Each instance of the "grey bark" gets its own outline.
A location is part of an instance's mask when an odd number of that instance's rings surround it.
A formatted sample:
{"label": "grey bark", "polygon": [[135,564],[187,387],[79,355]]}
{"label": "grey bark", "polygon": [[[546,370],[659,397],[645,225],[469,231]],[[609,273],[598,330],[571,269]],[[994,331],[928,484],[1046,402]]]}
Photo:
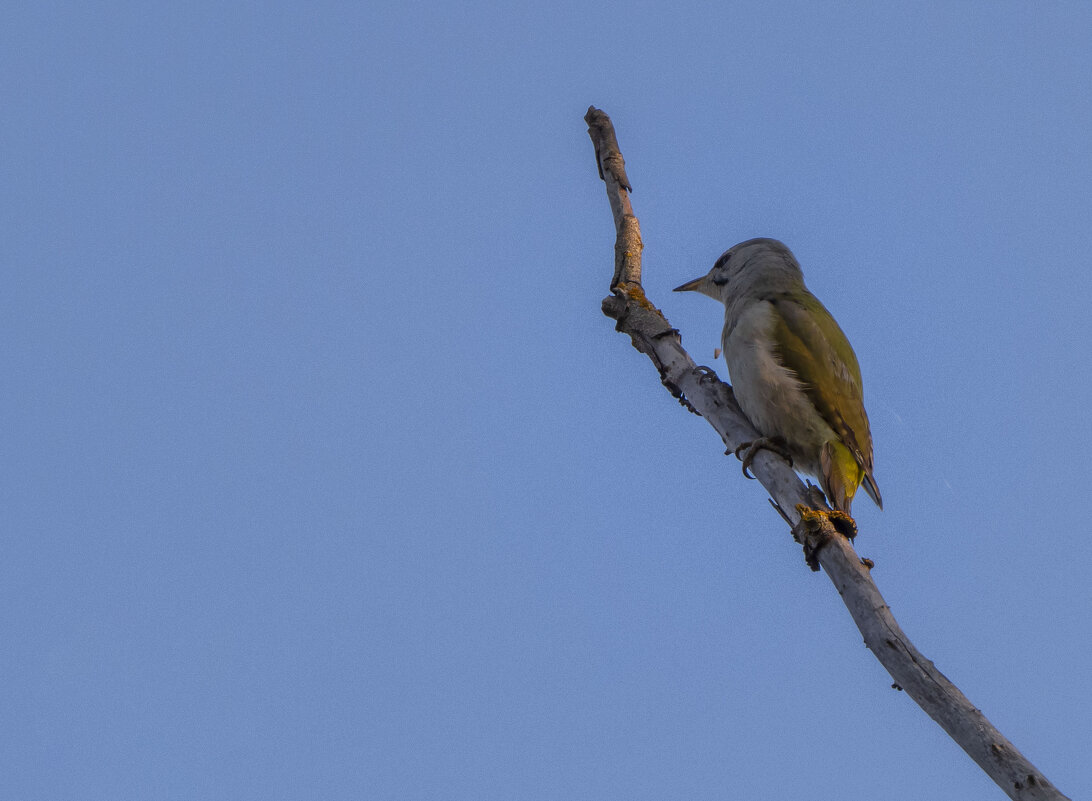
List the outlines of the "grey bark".
{"label": "grey bark", "polygon": [[[871,563],[859,558],[850,541],[826,519],[805,512],[820,505],[814,491],[804,485],[786,461],[767,450],[759,450],[751,468],[814,565],[816,560],[838,591],[869,648],[901,689],[941,726],[1009,797],[1018,801],[1040,801],[1066,799],[913,644],[902,631],[870,575]],[[607,114],[591,106],[585,117],[594,146],[599,176],[604,180],[616,228],[615,267],[610,287],[613,294],[602,302],[603,313],[617,321],[616,329],[629,335],[634,346],[649,357],[659,372],[662,384],[689,410],[704,417],[718,433],[729,452],[758,436],[736,403],[731,388],[709,368],[697,366],[682,346],[678,332],[646,297],[641,284],[641,256],[643,248],[639,224],[629,199],[630,185],[612,124]]]}

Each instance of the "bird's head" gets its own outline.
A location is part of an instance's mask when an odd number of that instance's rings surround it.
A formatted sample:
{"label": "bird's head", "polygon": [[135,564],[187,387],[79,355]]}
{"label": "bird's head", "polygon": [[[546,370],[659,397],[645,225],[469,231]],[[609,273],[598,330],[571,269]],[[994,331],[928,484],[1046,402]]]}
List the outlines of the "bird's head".
{"label": "bird's head", "polygon": [[727,304],[730,299],[741,296],[794,288],[802,285],[803,279],[799,265],[790,250],[782,242],[767,238],[756,238],[737,244],[721,255],[708,274],[677,287],[674,291],[696,291]]}

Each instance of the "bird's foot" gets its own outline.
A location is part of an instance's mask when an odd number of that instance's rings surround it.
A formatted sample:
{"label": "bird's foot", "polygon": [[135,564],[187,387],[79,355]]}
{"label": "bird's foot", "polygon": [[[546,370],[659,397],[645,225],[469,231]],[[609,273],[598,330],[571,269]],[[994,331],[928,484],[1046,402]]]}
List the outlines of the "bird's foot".
{"label": "bird's foot", "polygon": [[[770,450],[785,459],[791,468],[794,462],[788,450],[788,445],[783,437],[762,437],[758,439],[740,444],[733,453],[742,463],[742,472],[747,479],[755,479],[755,475],[750,474],[749,469],[758,451],[762,449]],[[742,451],[747,451],[741,456]]]}
{"label": "bird's foot", "polygon": [[794,529],[794,538],[803,545],[806,563],[814,572],[819,569],[817,556],[819,551],[830,539],[835,532],[852,541],[857,533],[857,527],[853,518],[848,514],[839,510],[814,509],[802,504],[797,504],[795,508],[802,518]]}
{"label": "bird's foot", "polygon": [[717,374],[714,369],[703,365],[699,365],[694,369],[700,374],[699,379],[699,383],[709,380],[719,380]]}

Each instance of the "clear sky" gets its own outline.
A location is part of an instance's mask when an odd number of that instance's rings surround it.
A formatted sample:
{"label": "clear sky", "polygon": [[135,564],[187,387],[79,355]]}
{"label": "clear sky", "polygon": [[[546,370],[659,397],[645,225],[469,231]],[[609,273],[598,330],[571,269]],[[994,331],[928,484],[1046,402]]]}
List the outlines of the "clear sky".
{"label": "clear sky", "polygon": [[825,576],[809,572],[783,524],[704,421],[683,411],[599,308],[611,275],[614,231],[582,117],[591,103],[613,116],[645,238],[645,284],[699,362],[714,365],[722,312],[711,300],[668,290],[705,272],[726,247],[753,236],[776,236],[795,250],[810,285],[850,335],[862,366],[885,512],[858,501],[859,547],[909,637],[1069,796],[1091,798],[1092,594],[1086,455],[1092,446],[1092,97],[1092,7],[1084,3],[562,3],[8,3],[0,30],[2,224],[0,498],[0,798],[25,800],[294,799],[626,801],[998,799],[1002,794],[906,696],[891,689]]}

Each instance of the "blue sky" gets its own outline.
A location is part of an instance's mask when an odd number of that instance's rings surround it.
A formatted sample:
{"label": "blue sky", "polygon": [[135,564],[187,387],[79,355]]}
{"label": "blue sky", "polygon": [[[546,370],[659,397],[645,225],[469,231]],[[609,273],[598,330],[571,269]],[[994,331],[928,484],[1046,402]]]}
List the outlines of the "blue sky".
{"label": "blue sky", "polygon": [[886,511],[858,503],[859,547],[908,635],[1054,783],[1073,798],[1092,796],[1087,756],[1092,548],[1085,511],[1091,427],[1092,163],[1092,11],[1082,3],[724,4],[12,4],[0,29],[2,136],[0,362],[6,381],[0,442],[1,797],[25,799],[817,799],[906,799],[994,799],[1001,793],[878,667],[825,577],[809,572],[783,524],[702,420],[683,411],[599,308],[612,272],[613,228],[582,117],[592,103],[615,119],[645,238],[645,286],[699,362],[713,364],[721,313],[708,299],[669,293],[743,238],[777,236],[796,252],[811,287],[843,325],[861,361]]}

